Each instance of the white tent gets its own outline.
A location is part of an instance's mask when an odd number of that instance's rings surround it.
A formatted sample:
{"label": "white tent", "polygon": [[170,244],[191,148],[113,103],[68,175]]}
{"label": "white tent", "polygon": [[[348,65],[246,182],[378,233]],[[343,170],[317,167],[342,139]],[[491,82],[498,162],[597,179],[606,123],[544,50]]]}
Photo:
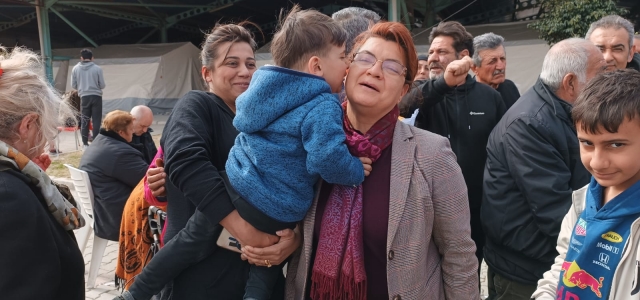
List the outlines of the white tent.
{"label": "white tent", "polygon": [[[134,106],[142,104],[149,106],[156,113],[165,113],[171,110],[179,98],[191,90],[205,90],[204,84],[200,74],[201,64],[199,58],[200,50],[191,43],[170,43],[166,44],[103,45],[92,50],[94,57],[94,62],[103,69],[106,87],[103,91],[103,113],[118,109],[129,111]],[[54,72],[55,87],[62,91],[71,91],[71,70],[80,60],[80,48],[77,49],[63,49],[53,50],[54,57],[71,57],[68,61],[54,61]]]}

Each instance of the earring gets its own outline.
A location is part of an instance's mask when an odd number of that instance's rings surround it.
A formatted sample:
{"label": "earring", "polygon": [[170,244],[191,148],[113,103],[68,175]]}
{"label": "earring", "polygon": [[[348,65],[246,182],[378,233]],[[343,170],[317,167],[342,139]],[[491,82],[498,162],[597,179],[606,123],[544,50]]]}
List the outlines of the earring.
{"label": "earring", "polygon": [[27,140],[25,140],[22,142],[26,144],[27,142]]}

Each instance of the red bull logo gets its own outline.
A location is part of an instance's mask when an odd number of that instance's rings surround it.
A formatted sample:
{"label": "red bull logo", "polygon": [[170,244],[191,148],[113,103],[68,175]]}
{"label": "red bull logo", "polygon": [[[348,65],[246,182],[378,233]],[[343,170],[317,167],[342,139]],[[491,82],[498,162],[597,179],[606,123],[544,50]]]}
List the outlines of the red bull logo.
{"label": "red bull logo", "polygon": [[[580,269],[580,268],[575,261],[573,262],[564,262],[561,269],[564,273],[562,279],[565,286],[570,287],[578,287],[581,289],[585,289],[588,287],[598,298],[602,298],[602,295],[600,289],[603,285],[604,277],[599,277],[598,281],[597,279],[584,270]],[[557,291],[560,293],[562,291]]]}

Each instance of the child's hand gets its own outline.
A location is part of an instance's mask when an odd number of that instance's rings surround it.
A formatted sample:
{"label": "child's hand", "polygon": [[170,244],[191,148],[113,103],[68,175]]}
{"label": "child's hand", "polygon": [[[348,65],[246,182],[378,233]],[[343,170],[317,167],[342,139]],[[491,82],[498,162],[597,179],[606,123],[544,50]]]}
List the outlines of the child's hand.
{"label": "child's hand", "polygon": [[361,157],[359,158],[363,165],[364,171],[365,176],[369,176],[371,171],[372,171],[372,165],[371,167],[372,161],[370,158],[365,157]]}

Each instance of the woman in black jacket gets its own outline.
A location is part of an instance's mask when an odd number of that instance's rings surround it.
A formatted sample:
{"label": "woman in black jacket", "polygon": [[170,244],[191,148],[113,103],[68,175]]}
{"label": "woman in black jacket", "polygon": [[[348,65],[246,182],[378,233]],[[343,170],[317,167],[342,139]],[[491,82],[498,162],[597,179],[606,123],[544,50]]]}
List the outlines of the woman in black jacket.
{"label": "woman in black jacket", "polygon": [[[164,238],[165,245],[175,238],[182,238],[178,234],[187,224],[192,215],[198,216],[199,222],[193,227],[208,228],[209,224],[220,224],[241,240],[270,239],[269,235],[258,231],[241,218],[231,202],[221,176],[230,150],[238,133],[233,125],[236,98],[246,90],[257,67],[254,52],[256,45],[250,32],[238,24],[217,25],[205,38],[202,48],[202,76],[209,88],[208,92],[190,91],[178,101],[164,128],[161,143],[166,158],[168,212],[166,232]],[[130,289],[117,299],[149,299],[173,277],[171,299],[242,299],[250,265],[241,260],[240,254],[212,245],[207,249],[191,249],[194,254],[187,257],[172,254],[169,247],[161,249],[135,280]],[[284,295],[284,277],[281,277],[271,299],[282,299]],[[177,277],[172,276],[174,268],[167,272],[167,265],[184,267]],[[290,237],[281,239],[292,243],[293,231],[289,230]],[[199,230],[186,230],[193,233]]]}
{"label": "woman in black jacket", "polygon": [[[63,196],[44,171],[51,163],[47,154],[43,154],[48,141],[54,140],[59,124],[58,112],[64,116],[72,115],[70,108],[63,102],[46,80],[41,62],[36,54],[22,48],[16,48],[9,54],[0,54],[0,248],[0,298],[25,300],[48,299],[84,300],[84,261],[72,231],[86,225],[69,196]],[[0,53],[6,53],[6,49],[0,48]]]}
{"label": "woman in black jacket", "polygon": [[131,144],[133,133],[133,116],[128,112],[116,110],[107,114],[104,119],[99,134],[85,151],[78,167],[88,173],[94,194],[94,219],[95,223],[94,230],[97,237],[113,241],[118,241],[123,210],[127,200],[133,190],[144,176],[148,166],[142,153]]}

